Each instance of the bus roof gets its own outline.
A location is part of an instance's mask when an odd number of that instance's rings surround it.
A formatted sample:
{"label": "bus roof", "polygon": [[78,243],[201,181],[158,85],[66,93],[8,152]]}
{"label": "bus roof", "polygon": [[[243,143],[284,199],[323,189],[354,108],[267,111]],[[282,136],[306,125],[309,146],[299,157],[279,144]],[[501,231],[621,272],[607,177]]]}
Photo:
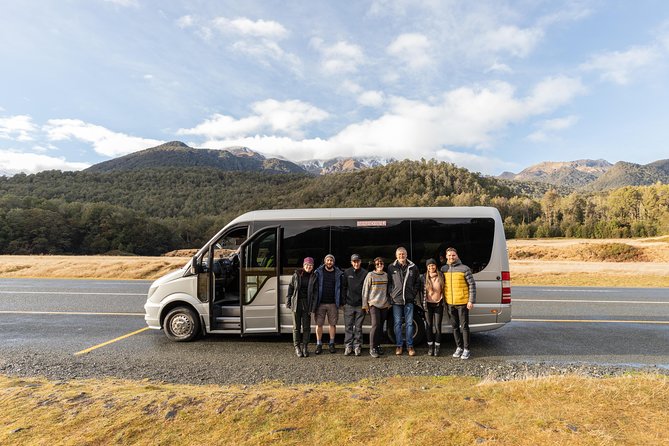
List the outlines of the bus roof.
{"label": "bus roof", "polygon": [[348,219],[373,219],[418,218],[494,218],[500,215],[495,207],[379,207],[377,208],[327,208],[293,209],[262,210],[252,211],[239,216],[225,226],[231,226],[241,223],[257,221],[331,220]]}

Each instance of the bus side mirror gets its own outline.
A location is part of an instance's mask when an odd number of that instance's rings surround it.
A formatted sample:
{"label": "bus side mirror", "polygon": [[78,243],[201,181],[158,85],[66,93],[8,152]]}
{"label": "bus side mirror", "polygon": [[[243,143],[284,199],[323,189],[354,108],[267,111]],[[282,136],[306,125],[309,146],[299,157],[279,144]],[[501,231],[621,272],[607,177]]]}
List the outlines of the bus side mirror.
{"label": "bus side mirror", "polygon": [[202,272],[202,268],[201,265],[198,260],[197,256],[193,256],[191,266],[191,270],[193,274],[198,274]]}

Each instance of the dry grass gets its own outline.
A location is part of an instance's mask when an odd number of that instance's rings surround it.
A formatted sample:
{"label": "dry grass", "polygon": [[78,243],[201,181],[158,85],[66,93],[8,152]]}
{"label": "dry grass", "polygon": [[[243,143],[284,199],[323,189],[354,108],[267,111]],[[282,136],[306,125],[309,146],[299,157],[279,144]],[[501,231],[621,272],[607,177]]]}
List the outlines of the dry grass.
{"label": "dry grass", "polygon": [[41,379],[0,378],[0,444],[190,444],[362,444],[377,445],[400,444],[468,444],[527,445],[550,444],[588,445],[667,444],[669,437],[666,421],[669,416],[669,378],[650,374],[599,379],[575,376],[539,378],[507,382],[488,382],[462,377],[399,377],[338,385],[328,384],[286,386],[277,382],[254,386],[189,386],[115,380],[52,382]]}
{"label": "dry grass", "polygon": [[[669,237],[617,240],[565,239],[546,239],[508,240],[511,263],[512,285],[657,287],[669,287]],[[155,279],[185,264],[193,253],[193,249],[172,252],[162,257],[87,256],[0,256],[0,277],[49,278],[139,279]]]}
{"label": "dry grass", "polygon": [[187,262],[189,258],[169,257],[138,257],[116,256],[0,256],[0,277],[13,278],[77,278],[86,279],[90,278],[99,279],[155,279],[173,270],[181,267]]}

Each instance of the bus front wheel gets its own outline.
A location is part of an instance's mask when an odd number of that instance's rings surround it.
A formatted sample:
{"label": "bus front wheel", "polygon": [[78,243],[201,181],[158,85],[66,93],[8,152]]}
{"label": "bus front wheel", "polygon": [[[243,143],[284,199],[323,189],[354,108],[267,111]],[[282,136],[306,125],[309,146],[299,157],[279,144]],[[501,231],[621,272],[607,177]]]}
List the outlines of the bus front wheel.
{"label": "bus front wheel", "polygon": [[165,318],[164,323],[164,331],[166,335],[170,340],[178,342],[185,342],[194,340],[199,333],[200,325],[199,319],[193,310],[187,307],[177,307],[170,311]]}

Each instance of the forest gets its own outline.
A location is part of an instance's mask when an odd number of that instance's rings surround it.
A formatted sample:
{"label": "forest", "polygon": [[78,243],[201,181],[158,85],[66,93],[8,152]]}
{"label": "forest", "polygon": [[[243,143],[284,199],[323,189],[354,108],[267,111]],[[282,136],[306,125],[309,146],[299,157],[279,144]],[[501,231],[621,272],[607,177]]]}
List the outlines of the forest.
{"label": "forest", "polygon": [[616,238],[669,235],[669,185],[659,183],[649,186],[628,186],[601,192],[576,192],[543,184],[517,182],[487,177],[450,164],[431,160],[405,161],[360,171],[319,176],[254,172],[228,172],[207,168],[149,168],[140,170],[104,173],[47,171],[31,175],[19,174],[12,177],[0,177],[0,254],[118,254],[159,255],[175,249],[199,247],[231,219],[249,210],[318,207],[447,206],[494,206],[501,211],[507,238],[555,237]]}

